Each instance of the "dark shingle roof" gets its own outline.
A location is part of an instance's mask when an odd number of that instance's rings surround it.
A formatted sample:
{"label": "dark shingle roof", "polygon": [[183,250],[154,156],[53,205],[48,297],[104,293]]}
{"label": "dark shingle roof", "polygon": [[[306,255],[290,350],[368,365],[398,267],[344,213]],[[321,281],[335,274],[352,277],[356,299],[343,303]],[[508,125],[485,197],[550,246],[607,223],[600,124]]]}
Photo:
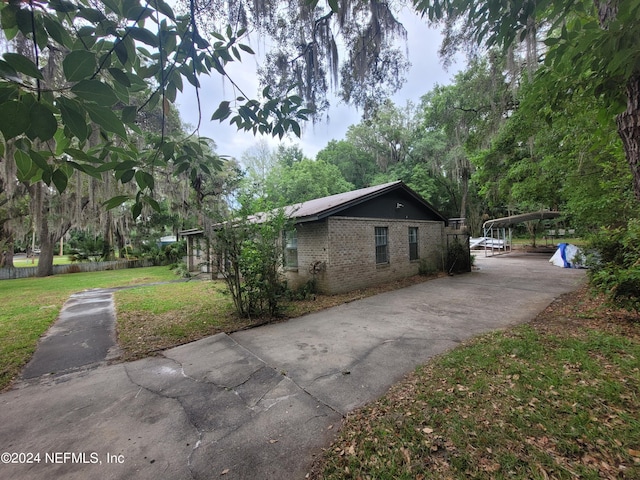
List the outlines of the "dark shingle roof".
{"label": "dark shingle roof", "polygon": [[396,181],[388,183],[320,198],[284,207],[286,214],[291,218],[295,219],[297,223],[318,220],[329,216],[389,192],[398,189],[402,189],[420,203],[426,208],[434,212],[443,221],[447,221],[440,213],[420,196],[408,187],[401,181]]}
{"label": "dark shingle roof", "polygon": [[[292,219],[297,223],[301,223],[320,220],[377,197],[400,188],[426,209],[432,212],[440,220],[446,223],[446,218],[419,195],[412,190],[401,181],[395,181],[379,185],[311,200],[283,207],[282,208],[287,217]],[[250,222],[261,223],[282,209],[278,208],[268,212],[260,212],[246,218]]]}

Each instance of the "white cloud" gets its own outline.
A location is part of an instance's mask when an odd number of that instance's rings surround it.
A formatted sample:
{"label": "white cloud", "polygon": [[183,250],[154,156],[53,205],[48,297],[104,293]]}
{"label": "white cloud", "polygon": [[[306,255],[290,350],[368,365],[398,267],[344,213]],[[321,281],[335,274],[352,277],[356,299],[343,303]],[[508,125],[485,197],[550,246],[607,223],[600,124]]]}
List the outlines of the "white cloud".
{"label": "white cloud", "polygon": [[[401,20],[408,32],[408,43],[409,59],[412,65],[404,86],[392,99],[397,105],[402,106],[409,100],[416,102],[436,84],[448,84],[459,67],[456,63],[448,73],[443,69],[437,54],[440,43],[440,34],[427,26],[426,22],[406,8],[400,15]],[[222,100],[231,100],[241,93],[228,81],[219,76],[201,77],[200,102],[202,111],[200,129],[200,135],[214,139],[219,154],[240,158],[243,152],[263,138],[274,148],[280,143],[279,139],[270,137],[258,137],[249,132],[241,132],[226,122],[210,121],[211,116]],[[286,138],[282,140],[286,145],[299,144],[306,156],[312,158],[332,139],[343,139],[348,127],[360,121],[361,112],[349,105],[339,104],[338,99],[333,99],[326,122],[304,125],[301,138]],[[257,66],[256,59],[246,54],[242,63],[233,63],[228,66],[229,75],[249,98],[256,98],[259,89],[256,71]],[[195,89],[185,82],[185,91],[179,97],[177,101],[182,120],[195,127],[198,122],[198,110]]]}

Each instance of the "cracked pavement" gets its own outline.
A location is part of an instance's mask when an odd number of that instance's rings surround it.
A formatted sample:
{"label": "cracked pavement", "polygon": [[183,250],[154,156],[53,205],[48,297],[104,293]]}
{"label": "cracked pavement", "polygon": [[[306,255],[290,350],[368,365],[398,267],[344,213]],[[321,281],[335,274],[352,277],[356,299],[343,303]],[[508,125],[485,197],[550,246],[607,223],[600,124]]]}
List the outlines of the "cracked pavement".
{"label": "cracked pavement", "polygon": [[561,294],[575,289],[585,280],[584,271],[552,267],[544,257],[511,255],[476,259],[480,269],[469,274],[443,278],[343,305],[297,319],[228,335],[220,334],[168,350],[155,357],[116,365],[92,364],[81,370],[24,380],[0,397],[0,452],[40,454],[40,463],[0,465],[0,478],[25,479],[85,479],[92,475],[102,479],[259,479],[303,479],[322,448],[328,446],[345,414],[379,396],[412,369],[474,335],[528,321]]}

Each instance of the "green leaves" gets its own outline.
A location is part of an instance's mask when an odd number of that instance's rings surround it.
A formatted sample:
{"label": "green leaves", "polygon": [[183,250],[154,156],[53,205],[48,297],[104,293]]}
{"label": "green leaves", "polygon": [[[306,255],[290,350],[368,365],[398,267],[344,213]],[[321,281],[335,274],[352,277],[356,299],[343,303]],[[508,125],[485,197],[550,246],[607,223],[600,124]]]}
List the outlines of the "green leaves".
{"label": "green leaves", "polygon": [[219,106],[214,113],[211,118],[211,120],[218,120],[223,121],[231,115],[230,102],[228,101],[222,101]]}
{"label": "green leaves", "polygon": [[31,159],[28,154],[18,149],[15,151],[14,156],[15,164],[16,162],[18,181],[25,182],[30,180],[32,175],[31,174],[33,163]]}
{"label": "green leaves", "polygon": [[158,47],[159,45],[157,36],[148,30],[141,28],[135,27],[131,27],[127,29],[128,36],[129,34],[133,39],[146,44],[152,47]]}
{"label": "green leaves", "polygon": [[280,99],[271,97],[269,93],[270,89],[268,87],[263,90],[263,94],[268,100],[262,104],[256,100],[247,100],[242,97],[236,99],[237,108],[236,115],[232,116],[233,112],[230,101],[222,101],[210,119],[223,121],[230,117],[230,123],[236,125],[238,129],[247,131],[252,130],[254,134],[259,133],[282,137],[290,131],[300,138],[301,132],[299,121],[306,121],[312,110],[302,107],[303,100],[298,95],[293,95]]}
{"label": "green leaves", "polygon": [[94,53],[84,50],[75,50],[66,55],[63,61],[63,71],[68,81],[79,81],[90,77],[96,72],[97,64],[96,56]]}
{"label": "green leaves", "polygon": [[115,133],[123,139],[127,140],[127,134],[122,122],[112,110],[98,105],[87,103],[85,107],[91,119],[106,131],[111,133]]}
{"label": "green leaves", "polygon": [[67,186],[68,180],[67,175],[60,169],[58,169],[53,172],[52,177],[52,181],[56,187],[59,193],[65,192]]}
{"label": "green leaves", "polygon": [[13,138],[23,133],[29,127],[29,108],[20,101],[12,101],[0,104],[0,130],[4,136],[5,140]]}
{"label": "green leaves", "polygon": [[135,171],[135,176],[136,182],[141,190],[150,189],[148,190],[153,190],[154,186],[154,179],[152,175],[148,173],[141,170]]}
{"label": "green leaves", "polygon": [[112,77],[121,85],[128,88],[132,86],[131,81],[127,74],[120,70],[116,68],[109,68],[108,70]]}
{"label": "green leaves", "polygon": [[48,107],[39,102],[35,102],[29,110],[29,125],[25,131],[26,135],[32,140],[38,138],[43,141],[51,140],[56,132],[58,127],[57,121],[52,112]]}
{"label": "green leaves", "polygon": [[118,101],[118,97],[112,88],[105,83],[97,80],[82,80],[72,87],[71,90],[76,96],[88,102],[95,102],[96,104],[108,107],[113,105]]}
{"label": "green leaves", "polygon": [[[137,195],[118,195],[104,203],[108,209],[126,204],[134,216],[140,215],[144,204],[157,209],[159,204],[151,195],[156,183],[154,172],[173,163],[172,171],[198,178],[220,168],[221,161],[211,153],[210,144],[200,139],[193,141],[163,136],[163,142],[137,136],[156,121],[159,112],[167,113],[185,86],[200,86],[198,76],[214,71],[226,76],[225,65],[242,59],[242,55],[254,54],[253,49],[239,42],[246,32],[228,28],[216,37],[214,46],[198,34],[187,16],[177,17],[166,0],[106,0],[98,6],[84,0],[50,0],[43,9],[41,3],[11,2],[0,4],[0,24],[7,40],[22,33],[26,46],[24,53],[6,52],[0,62],[0,146],[15,163],[18,181],[28,183],[40,181],[62,193],[69,188],[71,176],[85,174],[97,179],[111,176],[129,189],[138,189]],[[244,95],[233,102],[222,102],[212,118],[216,120],[231,120],[243,129],[283,136],[288,131],[300,136],[300,121],[305,115],[300,99],[289,97],[282,99],[269,97],[263,102],[245,99]],[[46,64],[55,50],[65,52],[58,65]]]}
{"label": "green leaves", "polygon": [[14,53],[5,53],[3,56],[5,62],[18,72],[22,73],[30,77],[42,80],[44,78],[39,70],[33,61],[24,56],[20,54]]}
{"label": "green leaves", "polygon": [[30,105],[28,103],[16,100],[7,102],[0,104],[0,129],[6,141],[24,134],[32,140],[38,138],[43,141],[51,140],[56,132],[58,125],[51,109],[42,103],[33,101],[33,97],[27,97],[24,99],[32,101]]}
{"label": "green leaves", "polygon": [[103,206],[108,210],[112,209],[121,205],[132,198],[128,195],[120,195],[122,196],[118,196],[114,197],[103,203]]}
{"label": "green leaves", "polygon": [[89,133],[89,129],[86,120],[86,113],[76,101],[60,96],[57,101],[64,125],[69,129],[73,136],[77,137],[80,142],[84,142],[87,138]]}

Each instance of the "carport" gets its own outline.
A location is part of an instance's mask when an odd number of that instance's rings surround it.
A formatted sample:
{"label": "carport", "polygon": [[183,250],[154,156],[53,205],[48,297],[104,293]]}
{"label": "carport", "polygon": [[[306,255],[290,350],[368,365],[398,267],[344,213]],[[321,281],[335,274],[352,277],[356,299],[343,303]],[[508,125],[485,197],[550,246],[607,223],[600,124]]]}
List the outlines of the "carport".
{"label": "carport", "polygon": [[484,244],[485,256],[491,255],[511,252],[512,240],[512,230],[514,225],[527,222],[555,219],[561,216],[561,212],[553,211],[540,211],[487,220],[483,225],[483,232],[485,240]]}

